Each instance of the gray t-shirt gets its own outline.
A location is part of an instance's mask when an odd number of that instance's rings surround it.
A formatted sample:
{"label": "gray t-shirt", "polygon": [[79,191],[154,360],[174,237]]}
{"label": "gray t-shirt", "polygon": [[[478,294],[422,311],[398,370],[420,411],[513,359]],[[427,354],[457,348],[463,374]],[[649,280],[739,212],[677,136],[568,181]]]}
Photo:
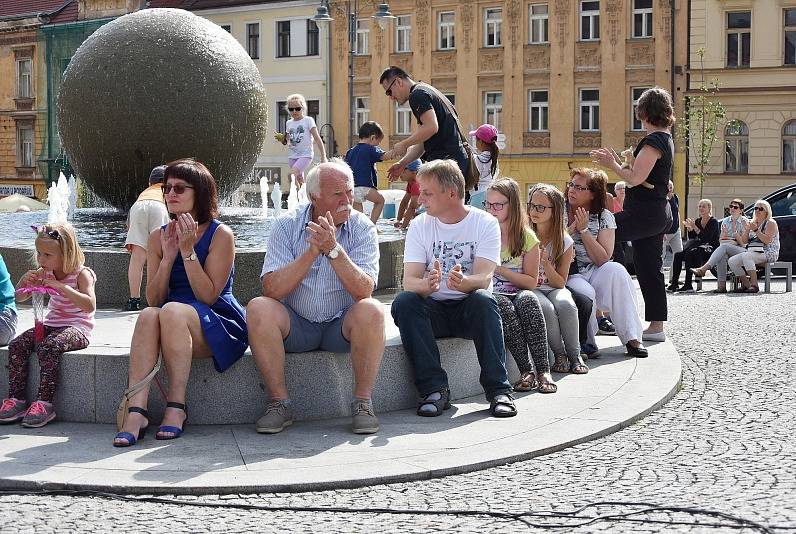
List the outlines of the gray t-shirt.
{"label": "gray t-shirt", "polygon": [[[581,236],[580,232],[576,232],[572,237],[574,242],[575,260],[577,264],[579,274],[589,277],[593,268],[593,263],[587,252]],[[601,215],[591,214],[589,216],[588,229],[592,236],[596,239],[600,230],[607,229],[616,229],[617,225],[613,214],[609,210],[604,209]],[[570,223],[565,222],[566,226]]]}

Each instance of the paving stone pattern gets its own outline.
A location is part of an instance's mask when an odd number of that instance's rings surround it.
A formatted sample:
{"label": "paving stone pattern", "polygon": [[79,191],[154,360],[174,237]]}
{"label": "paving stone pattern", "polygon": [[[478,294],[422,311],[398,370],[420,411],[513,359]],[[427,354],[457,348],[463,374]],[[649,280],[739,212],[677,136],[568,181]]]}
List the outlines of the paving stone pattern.
{"label": "paving stone pattern", "polygon": [[[106,532],[115,517],[114,529],[135,532],[244,532],[423,532],[444,531],[469,532],[544,531],[543,526],[567,525],[570,532],[759,532],[722,518],[671,511],[644,511],[646,507],[623,504],[589,508],[581,513],[581,518],[641,512],[622,521],[601,521],[577,526],[589,519],[525,518],[539,527],[531,527],[510,519],[483,516],[370,513],[350,512],[356,508],[415,510],[490,510],[494,512],[566,512],[595,501],[644,502],[669,507],[691,507],[723,512],[768,525],[775,532],[796,532],[796,423],[796,364],[792,353],[796,343],[796,293],[749,296],[701,294],[672,295],[668,331],[684,361],[683,389],[667,405],[635,424],[612,435],[544,457],[478,472],[426,481],[313,493],[174,497],[181,502],[280,507],[334,507],[344,512],[257,511],[58,496],[0,496],[0,532]],[[784,290],[784,283],[776,282],[775,291]],[[699,526],[678,524],[700,521]]]}

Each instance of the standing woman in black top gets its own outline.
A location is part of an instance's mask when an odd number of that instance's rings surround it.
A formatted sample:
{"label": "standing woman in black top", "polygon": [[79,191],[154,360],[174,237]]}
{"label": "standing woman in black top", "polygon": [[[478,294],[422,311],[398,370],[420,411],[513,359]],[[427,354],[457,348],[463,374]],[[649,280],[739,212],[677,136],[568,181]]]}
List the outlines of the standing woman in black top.
{"label": "standing woman in black top", "polygon": [[656,87],[645,91],[639,99],[636,114],[647,134],[639,143],[634,152],[635,162],[631,168],[622,168],[622,163],[617,153],[611,148],[603,148],[589,152],[595,162],[612,169],[627,185],[623,211],[615,215],[617,226],[616,241],[631,241],[633,248],[636,274],[645,304],[645,319],[651,323],[643,334],[643,341],[665,341],[664,323],[667,319],[667,302],[661,255],[662,239],[672,222],[672,214],[667,200],[668,184],[672,174],[674,148],[671,133],[675,120],[671,96],[664,88]]}

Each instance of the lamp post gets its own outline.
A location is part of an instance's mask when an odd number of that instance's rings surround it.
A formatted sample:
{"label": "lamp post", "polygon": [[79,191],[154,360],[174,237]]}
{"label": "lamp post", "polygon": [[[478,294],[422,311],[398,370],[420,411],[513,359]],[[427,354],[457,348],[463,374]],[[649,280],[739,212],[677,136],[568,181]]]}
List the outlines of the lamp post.
{"label": "lamp post", "polygon": [[[349,48],[348,57],[348,86],[349,120],[350,130],[349,143],[355,132],[356,109],[353,92],[354,72],[354,57],[356,53],[356,23],[360,10],[359,0],[348,0],[346,7],[346,16],[348,23]],[[363,4],[374,5],[376,10],[372,17],[383,31],[395,18],[391,13],[387,3],[378,3],[374,0],[363,0]],[[322,0],[316,11],[316,15],[311,19],[317,23],[325,26],[334,19],[329,15],[329,0]]]}

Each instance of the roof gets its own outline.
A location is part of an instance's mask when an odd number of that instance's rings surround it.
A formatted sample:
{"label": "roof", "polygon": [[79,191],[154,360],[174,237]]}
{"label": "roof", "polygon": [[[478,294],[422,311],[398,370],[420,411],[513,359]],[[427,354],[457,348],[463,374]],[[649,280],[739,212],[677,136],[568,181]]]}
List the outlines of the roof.
{"label": "roof", "polygon": [[40,14],[44,14],[59,13],[71,7],[77,12],[77,0],[3,0],[0,4],[0,19],[5,18],[23,18],[34,17]]}
{"label": "roof", "polygon": [[205,9],[233,7],[257,4],[261,4],[274,3],[281,0],[149,0],[146,7],[155,8],[179,8],[192,11]]}

